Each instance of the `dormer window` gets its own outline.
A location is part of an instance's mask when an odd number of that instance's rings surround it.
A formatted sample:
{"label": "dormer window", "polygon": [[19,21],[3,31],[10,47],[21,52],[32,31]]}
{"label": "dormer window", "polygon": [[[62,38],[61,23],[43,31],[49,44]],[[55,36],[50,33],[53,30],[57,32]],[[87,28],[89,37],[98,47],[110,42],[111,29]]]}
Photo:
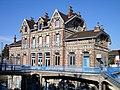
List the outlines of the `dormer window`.
{"label": "dormer window", "polygon": [[24,27],[25,32],[27,32],[27,27]]}
{"label": "dormer window", "polygon": [[60,20],[56,20],[55,26],[57,29],[60,25]]}
{"label": "dormer window", "polygon": [[38,28],[37,24],[34,24],[34,29],[38,29]]}
{"label": "dormer window", "polygon": [[42,24],[39,24],[38,27],[39,30],[42,30]]}

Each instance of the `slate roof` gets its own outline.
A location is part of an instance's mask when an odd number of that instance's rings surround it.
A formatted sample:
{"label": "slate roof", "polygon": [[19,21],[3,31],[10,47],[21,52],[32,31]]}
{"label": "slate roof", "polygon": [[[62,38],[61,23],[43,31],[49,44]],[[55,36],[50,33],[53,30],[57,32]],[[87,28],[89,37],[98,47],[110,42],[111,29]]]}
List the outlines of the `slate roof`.
{"label": "slate roof", "polygon": [[66,21],[69,19],[68,16],[69,15],[66,15],[63,13],[59,11],[58,11],[63,20]]}
{"label": "slate roof", "polygon": [[113,50],[109,52],[109,55],[120,55],[120,50]]}
{"label": "slate roof", "polygon": [[35,24],[34,20],[28,20],[26,19],[27,22],[30,28],[30,29],[34,29],[34,24]]}
{"label": "slate roof", "polygon": [[101,32],[105,32],[101,30],[101,31],[94,32],[94,30],[89,30],[87,31],[77,32],[66,39],[67,40],[78,39],[82,38],[80,39],[84,38],[88,38],[95,37]]}
{"label": "slate roof", "polygon": [[60,15],[65,22],[72,18],[74,16],[78,14],[74,13],[73,14],[69,19],[67,14],[66,16],[64,13],[63,13],[59,11],[58,11]]}
{"label": "slate roof", "polygon": [[22,40],[20,40],[15,43],[13,43],[8,46],[12,47],[20,47],[22,44]]}
{"label": "slate roof", "polygon": [[[65,22],[69,20],[76,15],[78,14],[74,13],[73,14],[69,19],[67,14],[66,16],[64,13],[63,13],[59,11],[58,11],[60,15],[64,21]],[[34,29],[34,24],[35,24],[34,20],[28,20],[26,19],[27,22],[29,27],[31,28],[29,29]],[[45,21],[44,17],[41,17],[45,22],[49,21],[51,20],[49,19],[46,21]]]}

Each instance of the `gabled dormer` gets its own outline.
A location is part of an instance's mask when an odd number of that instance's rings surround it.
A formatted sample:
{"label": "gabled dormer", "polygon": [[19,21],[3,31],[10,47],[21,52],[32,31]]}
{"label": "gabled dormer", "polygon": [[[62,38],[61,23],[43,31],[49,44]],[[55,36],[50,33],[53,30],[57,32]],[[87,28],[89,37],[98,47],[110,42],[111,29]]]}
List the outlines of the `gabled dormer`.
{"label": "gabled dormer", "polygon": [[29,34],[29,33],[33,28],[34,30],[34,25],[35,23],[32,17],[30,20],[24,19],[21,26],[20,31],[22,34]]}
{"label": "gabled dormer", "polygon": [[77,32],[82,31],[86,31],[86,26],[85,22],[82,18],[77,15],[74,15],[74,16],[70,18],[70,19],[65,22],[65,28],[66,28],[70,30],[76,31]]}
{"label": "gabled dormer", "polygon": [[45,13],[44,17],[39,17],[39,18],[37,22],[38,27],[38,31],[43,31],[41,30],[45,29],[49,27],[49,19],[50,21],[48,14],[49,13]]}
{"label": "gabled dormer", "polygon": [[39,17],[38,22],[37,20],[38,24],[38,31],[42,31],[44,20],[44,18],[43,17]]}
{"label": "gabled dormer", "polygon": [[107,47],[111,44],[111,40],[109,35],[104,31],[104,28],[102,24],[101,27],[98,21],[97,26],[94,27],[94,33],[98,33],[96,36],[96,43],[102,46]]}
{"label": "gabled dormer", "polygon": [[[64,20],[61,15],[62,15],[62,13],[56,9],[54,12],[50,21],[50,28],[53,29],[63,28],[65,20],[64,22]],[[64,13],[63,15],[65,16]]]}

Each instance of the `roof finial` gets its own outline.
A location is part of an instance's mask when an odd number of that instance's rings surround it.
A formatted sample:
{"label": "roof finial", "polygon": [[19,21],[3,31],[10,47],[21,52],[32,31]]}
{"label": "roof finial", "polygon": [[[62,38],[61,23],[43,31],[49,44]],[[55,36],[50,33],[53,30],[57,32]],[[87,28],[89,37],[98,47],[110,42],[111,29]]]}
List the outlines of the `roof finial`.
{"label": "roof finial", "polygon": [[79,13],[78,11],[78,16],[81,17],[80,11]]}
{"label": "roof finial", "polygon": [[100,22],[97,22],[97,27],[100,27]]}
{"label": "roof finial", "polygon": [[104,30],[104,26],[102,24],[101,26],[101,30]]}
{"label": "roof finial", "polygon": [[101,23],[97,22],[97,26],[94,27],[94,32],[100,31],[100,24]]}

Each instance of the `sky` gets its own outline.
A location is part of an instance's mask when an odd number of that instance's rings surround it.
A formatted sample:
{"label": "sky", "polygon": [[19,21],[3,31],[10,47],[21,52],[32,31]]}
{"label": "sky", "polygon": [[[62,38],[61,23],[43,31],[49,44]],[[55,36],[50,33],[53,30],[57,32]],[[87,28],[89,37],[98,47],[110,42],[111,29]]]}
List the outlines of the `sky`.
{"label": "sky", "polygon": [[[77,12],[81,12],[81,15],[84,20],[85,20],[87,27],[88,30],[92,30],[97,24],[97,22],[101,22],[99,23],[104,26],[104,29],[110,36],[112,44],[108,47],[112,50],[116,50],[120,49],[120,9],[120,0],[0,0],[0,43],[3,43],[3,45],[13,43],[14,34],[15,35],[17,36],[17,40],[20,40],[21,38],[20,28],[24,19],[30,19],[30,17],[33,17],[36,22],[40,16],[44,16],[44,14],[46,11],[51,19],[52,15],[53,14],[55,9],[57,9],[62,12],[66,14],[68,13],[68,10],[69,6],[72,6],[74,12],[79,13]],[[1,44],[0,47],[2,46]]]}

